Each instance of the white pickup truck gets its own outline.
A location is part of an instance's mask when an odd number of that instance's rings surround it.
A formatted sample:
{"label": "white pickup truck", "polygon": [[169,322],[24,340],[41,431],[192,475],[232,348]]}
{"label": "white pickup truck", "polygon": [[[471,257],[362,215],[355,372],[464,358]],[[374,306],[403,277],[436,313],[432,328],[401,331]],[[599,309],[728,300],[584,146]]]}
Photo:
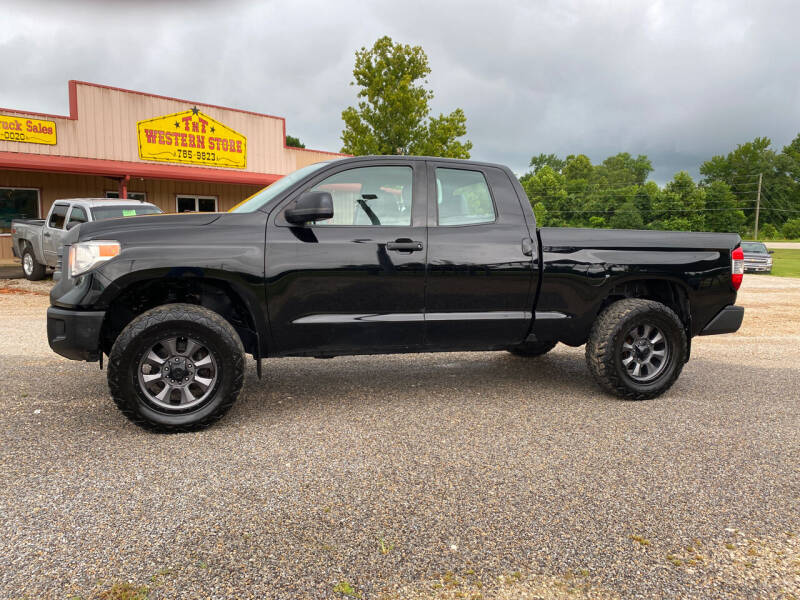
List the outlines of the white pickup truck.
{"label": "white pickup truck", "polygon": [[146,202],[128,200],[79,198],[80,199],[61,199],[54,202],[46,219],[42,220],[12,220],[11,227],[13,244],[12,249],[15,256],[21,258],[25,277],[30,280],[41,280],[46,274],[48,268],[56,268],[58,251],[67,232],[82,223],[138,215],[163,213],[157,206]]}

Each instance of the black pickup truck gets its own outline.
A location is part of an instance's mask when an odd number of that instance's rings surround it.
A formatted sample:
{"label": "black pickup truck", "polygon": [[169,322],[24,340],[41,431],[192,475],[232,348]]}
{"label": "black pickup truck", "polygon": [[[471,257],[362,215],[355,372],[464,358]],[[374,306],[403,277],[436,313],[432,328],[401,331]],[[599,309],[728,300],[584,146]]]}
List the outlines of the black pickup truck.
{"label": "black pickup truck", "polygon": [[587,367],[602,388],[621,397],[635,400],[655,397],[673,385],[689,355],[692,336],[735,332],[742,322],[743,308],[734,305],[744,269],[738,234],[537,228],[530,204],[515,175],[506,167],[478,162],[416,157],[357,157],[315,164],[294,172],[225,213],[145,216],[84,224],[66,236],[48,311],[48,339],[55,352],[74,360],[97,361],[108,355],[108,381],[113,399],[128,418],[145,427],[161,431],[191,430],[210,425],[229,409],[243,385],[245,352],[254,357],[260,377],[262,357],[296,356],[328,358],[340,355],[420,352],[505,350],[522,357],[542,356],[560,342],[573,346],[586,345]]}

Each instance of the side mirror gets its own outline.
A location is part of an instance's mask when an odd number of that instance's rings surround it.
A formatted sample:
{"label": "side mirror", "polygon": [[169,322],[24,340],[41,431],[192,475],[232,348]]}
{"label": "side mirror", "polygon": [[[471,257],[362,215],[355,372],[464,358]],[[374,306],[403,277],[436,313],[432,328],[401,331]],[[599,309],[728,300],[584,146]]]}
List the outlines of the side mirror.
{"label": "side mirror", "polygon": [[80,224],[79,222],[75,221],[69,221],[66,226],[66,230],[70,230]]}
{"label": "side mirror", "polygon": [[325,191],[309,191],[302,194],[284,213],[285,219],[290,223],[297,224],[301,224],[313,221],[323,220],[332,218],[334,214],[333,207],[333,200],[331,194]]}
{"label": "side mirror", "polygon": [[768,250],[768,254],[774,254],[774,250]]}

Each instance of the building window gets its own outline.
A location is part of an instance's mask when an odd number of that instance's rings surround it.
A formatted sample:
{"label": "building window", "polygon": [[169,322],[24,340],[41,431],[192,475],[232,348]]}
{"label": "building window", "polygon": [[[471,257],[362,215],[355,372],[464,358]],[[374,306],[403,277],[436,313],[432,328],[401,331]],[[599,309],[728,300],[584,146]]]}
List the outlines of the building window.
{"label": "building window", "polygon": [[[127,194],[127,199],[132,200],[145,202],[147,198],[145,192],[130,192],[130,190]],[[105,197],[111,199],[119,199],[119,191],[105,191]]]}
{"label": "building window", "polygon": [[189,212],[217,212],[217,197],[191,196],[180,195],[176,197],[176,209],[178,213]]}
{"label": "building window", "polygon": [[40,211],[39,189],[0,187],[0,235],[6,234],[10,234],[11,228],[11,221],[14,219],[39,219]]}

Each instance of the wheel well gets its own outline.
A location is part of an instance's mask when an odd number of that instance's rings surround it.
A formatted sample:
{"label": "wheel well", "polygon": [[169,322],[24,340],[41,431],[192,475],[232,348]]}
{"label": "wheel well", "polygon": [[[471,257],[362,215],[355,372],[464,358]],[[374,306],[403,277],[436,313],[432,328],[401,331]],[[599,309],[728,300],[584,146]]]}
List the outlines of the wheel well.
{"label": "wheel well", "polygon": [[101,332],[101,343],[103,352],[109,355],[114,342],[123,329],[135,318],[150,309],[167,304],[178,303],[194,304],[206,307],[222,316],[233,326],[241,340],[246,352],[259,357],[259,336],[254,317],[242,298],[227,281],[204,279],[193,279],[171,280],[157,279],[133,284],[115,297],[108,307]]}
{"label": "wheel well", "polygon": [[691,315],[688,295],[684,287],[674,282],[663,280],[637,280],[623,283],[616,286],[611,290],[603,302],[598,313],[614,302],[626,298],[639,298],[657,301],[667,306],[677,314],[688,333],[690,326]]}

